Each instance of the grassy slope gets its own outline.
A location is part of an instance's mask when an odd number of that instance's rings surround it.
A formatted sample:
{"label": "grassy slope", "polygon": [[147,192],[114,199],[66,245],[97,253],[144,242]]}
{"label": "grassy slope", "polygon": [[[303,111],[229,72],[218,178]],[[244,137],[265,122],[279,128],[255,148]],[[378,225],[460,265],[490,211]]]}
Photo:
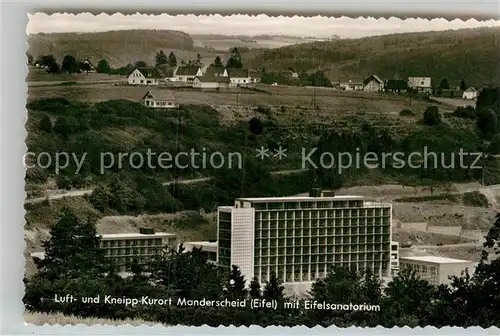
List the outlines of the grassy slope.
{"label": "grassy slope", "polygon": [[500,28],[480,28],[438,32],[408,33],[387,35],[355,39],[351,39],[295,45],[271,50],[254,50],[245,55],[252,63],[259,64],[269,69],[285,69],[291,66],[298,70],[324,69],[332,79],[362,78],[374,73],[386,78],[397,76],[404,78],[408,76],[428,76],[433,77],[436,84],[443,78],[447,78],[451,84],[458,85],[461,79],[472,85],[478,86],[490,81],[498,83],[500,79],[499,57],[498,52],[500,45]]}

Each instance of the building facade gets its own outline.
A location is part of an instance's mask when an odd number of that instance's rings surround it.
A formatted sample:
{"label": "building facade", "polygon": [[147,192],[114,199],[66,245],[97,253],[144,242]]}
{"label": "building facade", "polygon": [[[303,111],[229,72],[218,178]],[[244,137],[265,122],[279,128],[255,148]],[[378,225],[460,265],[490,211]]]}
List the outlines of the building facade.
{"label": "building facade", "polygon": [[384,90],[384,82],[381,78],[376,75],[372,75],[366,79],[363,83],[364,87],[363,86],[363,91],[370,92],[380,92]]}
{"label": "building facade", "polygon": [[409,77],[408,80],[408,86],[413,89],[417,90],[418,92],[431,93],[432,91],[432,81],[430,77]]}
{"label": "building facade", "polygon": [[112,234],[107,234],[101,235],[101,247],[104,251],[105,257],[110,259],[120,272],[130,272],[130,267],[134,260],[141,264],[152,260],[155,256],[159,255],[164,248],[175,248],[177,244],[177,235],[170,233],[158,232],[154,233],[134,233]]}
{"label": "building facade", "polygon": [[[121,273],[130,272],[131,265],[135,260],[141,264],[150,261],[156,256],[165,248],[177,248],[177,235],[171,233],[157,232],[141,229],[139,233],[102,234],[98,235],[101,239],[100,246],[104,251],[104,255],[117,267],[117,271]],[[35,258],[45,259],[45,252],[35,252],[30,255]]]}
{"label": "building facade", "polygon": [[391,259],[391,267],[390,265],[391,271],[391,276],[395,276],[398,273],[399,269],[399,243],[397,242],[391,242],[391,255],[390,253]]}
{"label": "building facade", "polygon": [[159,85],[159,80],[160,82],[161,75],[157,69],[153,68],[136,68],[129,74],[127,80],[129,85]]}
{"label": "building facade", "polygon": [[365,201],[361,196],[341,196],[325,197],[321,195],[317,197],[292,197],[246,198],[237,199],[234,206],[218,207],[218,263],[222,266],[238,265],[248,282],[255,275],[261,283],[268,280],[274,272],[283,283],[309,282],[325,276],[331,265],[347,266],[356,270],[369,269],[381,277],[391,277],[391,230],[392,208],[391,204],[374,203]]}
{"label": "building facade", "polygon": [[415,271],[416,275],[434,285],[446,284],[450,283],[449,276],[460,276],[465,269],[469,269],[469,274],[473,273],[475,267],[475,263],[471,261],[448,258],[432,256],[417,256],[413,257],[400,257],[400,269],[402,270],[408,268]]}
{"label": "building facade", "polygon": [[218,76],[196,76],[193,82],[193,88],[212,90],[228,89],[230,86],[230,80],[228,77]]}

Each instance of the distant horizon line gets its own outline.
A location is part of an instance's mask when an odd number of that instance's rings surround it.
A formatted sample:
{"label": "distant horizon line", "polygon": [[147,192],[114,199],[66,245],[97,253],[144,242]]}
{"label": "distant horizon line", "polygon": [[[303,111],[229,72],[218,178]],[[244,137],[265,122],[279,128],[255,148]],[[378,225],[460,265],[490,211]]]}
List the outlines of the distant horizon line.
{"label": "distant horizon line", "polygon": [[289,34],[257,34],[253,35],[241,34],[202,33],[204,34],[196,33],[190,33],[186,31],[171,29],[138,28],[122,29],[116,29],[92,31],[75,31],[53,32],[47,32],[27,33],[28,36],[43,35],[72,34],[94,34],[114,32],[133,31],[165,31],[183,33],[192,36],[209,36],[232,37],[249,37],[251,38],[268,36],[271,37],[287,37],[301,39],[322,39],[322,40],[335,38],[336,39],[360,39],[370,37],[409,34],[415,34],[433,32],[442,32],[453,31],[468,30],[491,29],[496,29],[500,30],[500,26],[492,26],[486,25],[484,26],[465,28],[453,28],[437,30],[428,30],[405,32],[382,33],[380,34],[368,35],[357,37],[353,37],[343,36],[339,34],[333,34],[329,37],[311,36],[304,36]]}

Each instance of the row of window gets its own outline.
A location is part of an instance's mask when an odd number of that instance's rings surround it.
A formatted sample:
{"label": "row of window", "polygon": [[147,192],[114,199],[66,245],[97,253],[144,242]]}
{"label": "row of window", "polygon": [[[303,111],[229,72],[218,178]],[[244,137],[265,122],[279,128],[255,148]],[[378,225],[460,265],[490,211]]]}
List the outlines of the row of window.
{"label": "row of window", "polygon": [[108,256],[122,256],[120,255],[127,256],[132,255],[136,256],[145,255],[156,255],[160,253],[162,249],[162,246],[156,246],[152,247],[146,247],[124,248],[120,248],[106,249],[105,251],[105,255]]}
{"label": "row of window", "polygon": [[282,219],[286,218],[293,219],[305,219],[328,218],[348,218],[381,217],[390,215],[389,209],[379,208],[375,209],[365,208],[359,209],[330,210],[293,210],[271,211],[256,211],[256,219]]}
{"label": "row of window", "polygon": [[[129,246],[159,246],[163,245],[163,240],[160,238],[153,239],[135,239],[113,240],[101,240],[101,247],[106,248],[118,247]],[[173,238],[166,239],[167,243],[172,243],[176,240]]]}
{"label": "row of window", "polygon": [[282,210],[305,209],[325,209],[348,208],[352,208],[357,209],[362,208],[364,204],[364,200],[349,200],[347,201],[314,201],[292,202],[282,202],[260,203],[254,203],[254,208],[257,210]]}
{"label": "row of window", "polygon": [[[281,247],[279,248],[292,247],[296,248],[305,247],[313,247],[322,248],[330,246],[354,245],[385,244],[389,243],[389,237],[385,236],[370,236],[366,237],[350,236],[343,237],[330,237],[333,239],[323,238],[298,238],[276,239],[272,239],[268,238],[264,239],[255,239],[255,247],[261,248],[272,247]],[[389,251],[389,246],[386,247]]]}
{"label": "row of window", "polygon": [[329,236],[333,237],[352,236],[368,236],[384,234],[389,234],[389,227],[370,227],[366,228],[359,228],[327,229],[323,228],[313,229],[286,229],[264,230],[255,230],[255,238],[277,238],[294,237],[298,238],[303,237],[320,237]]}

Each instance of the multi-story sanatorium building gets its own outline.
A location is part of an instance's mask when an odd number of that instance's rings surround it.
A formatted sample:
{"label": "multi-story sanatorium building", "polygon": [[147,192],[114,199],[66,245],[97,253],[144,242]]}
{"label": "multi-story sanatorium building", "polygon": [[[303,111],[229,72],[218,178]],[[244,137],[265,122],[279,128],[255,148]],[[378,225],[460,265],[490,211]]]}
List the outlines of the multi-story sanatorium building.
{"label": "multi-story sanatorium building", "polygon": [[186,251],[191,251],[195,248],[201,249],[201,252],[207,256],[208,262],[215,263],[216,263],[217,259],[217,242],[215,241],[200,241],[198,242],[184,242],[183,245]]}
{"label": "multi-story sanatorium building", "polygon": [[236,200],[234,206],[223,206],[218,208],[218,264],[222,266],[238,265],[248,282],[255,275],[260,282],[269,281],[272,272],[284,283],[299,282],[309,282],[325,276],[328,269],[333,264],[347,266],[358,270],[370,268],[379,276],[388,278],[391,274],[391,231],[392,205],[365,201],[362,196],[341,196],[325,197],[320,192],[318,197],[293,197],[241,198]]}
{"label": "multi-story sanatorium building", "polygon": [[[104,251],[105,257],[111,259],[118,269],[118,272],[125,273],[130,271],[131,264],[135,260],[139,263],[143,263],[152,260],[152,258],[160,253],[163,248],[176,248],[177,240],[177,235],[170,233],[158,232],[145,228],[141,228],[139,233],[100,234],[100,246]],[[32,257],[43,259],[45,256],[45,252],[30,253]]]}
{"label": "multi-story sanatorium building", "polygon": [[139,263],[143,263],[151,260],[160,253],[163,248],[167,247],[172,248],[176,248],[177,239],[176,235],[171,233],[157,232],[150,230],[141,228],[139,233],[101,234],[101,247],[104,251],[106,257],[111,259],[121,272],[129,272],[131,264],[135,260]]}

